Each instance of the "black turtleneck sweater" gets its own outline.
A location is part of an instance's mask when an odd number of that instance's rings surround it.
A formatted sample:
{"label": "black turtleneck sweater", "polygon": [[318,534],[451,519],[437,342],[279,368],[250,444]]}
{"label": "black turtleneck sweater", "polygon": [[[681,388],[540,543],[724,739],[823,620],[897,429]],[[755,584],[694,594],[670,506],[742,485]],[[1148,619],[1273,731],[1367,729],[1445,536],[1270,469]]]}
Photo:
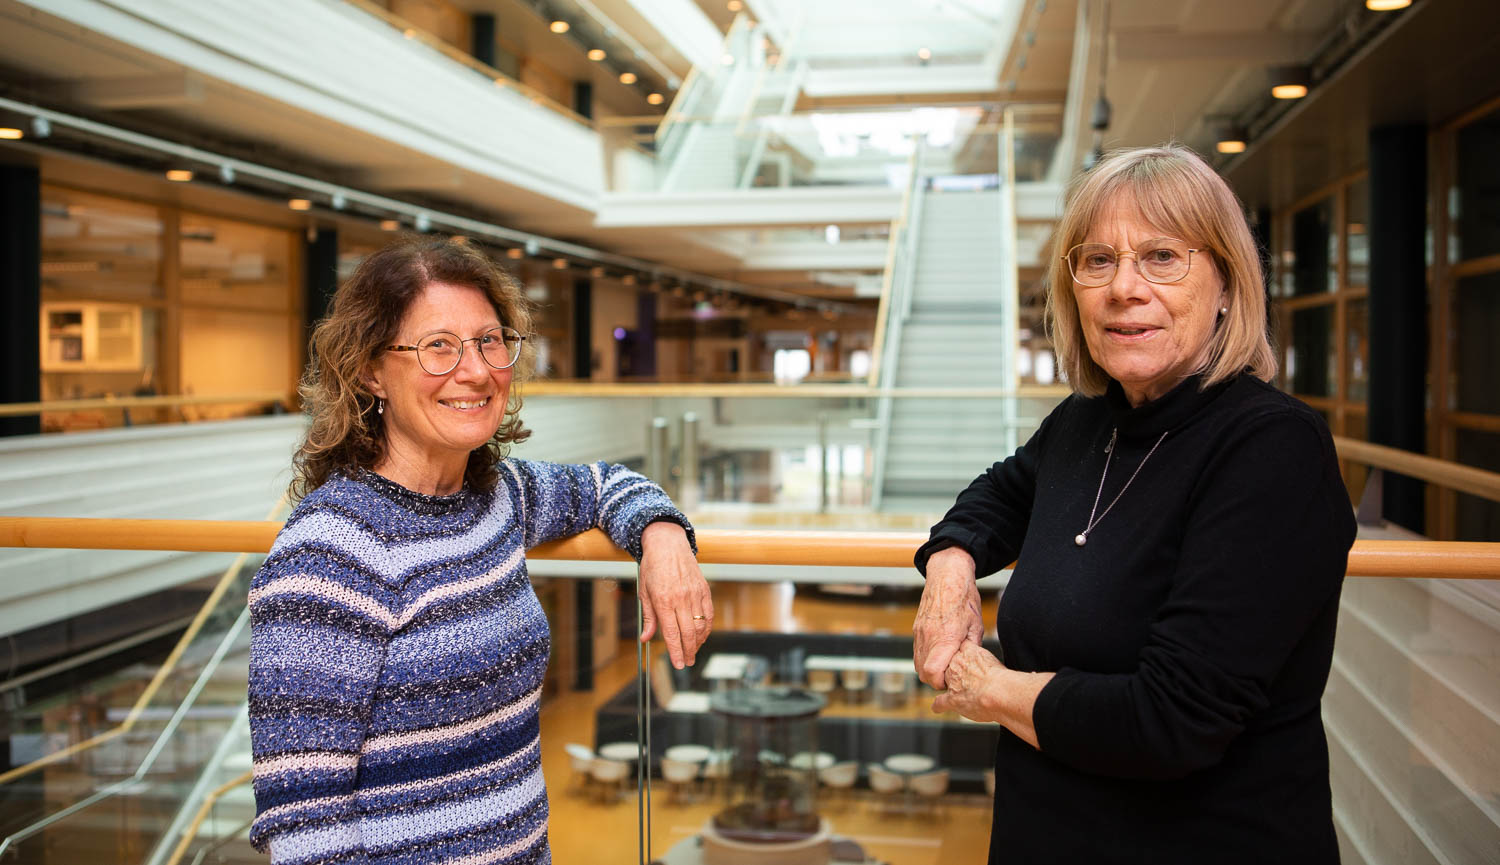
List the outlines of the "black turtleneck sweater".
{"label": "black turtleneck sweater", "polygon": [[[1054,410],[1026,445],[971,483],[916,556],[919,570],[936,550],[957,544],[973,556],[981,576],[1018,562],[999,606],[998,629],[1004,664],[1017,671],[1057,673],[1036,699],[1033,715],[1039,750],[1003,730],[996,758],[997,785],[990,863],[1335,863],[1338,855],[1332,823],[1328,757],[1319,704],[1329,674],[1340,589],[1356,527],[1325,422],[1306,405],[1247,375],[1201,391],[1196,377],[1142,407],[1131,408],[1116,384],[1101,398],[1070,397]],[[1139,467],[1139,474],[1078,547],[1096,497],[1103,513]],[[1115,429],[1119,435],[1104,483],[1106,448]]]}

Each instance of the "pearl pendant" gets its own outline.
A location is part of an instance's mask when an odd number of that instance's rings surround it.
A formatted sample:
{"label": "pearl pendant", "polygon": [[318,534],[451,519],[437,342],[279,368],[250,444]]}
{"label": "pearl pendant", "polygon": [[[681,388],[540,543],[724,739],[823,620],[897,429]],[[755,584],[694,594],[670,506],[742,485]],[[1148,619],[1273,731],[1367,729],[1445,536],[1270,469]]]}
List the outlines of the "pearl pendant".
{"label": "pearl pendant", "polygon": [[1085,534],[1079,533],[1081,534],[1076,535],[1074,540],[1076,545],[1080,547],[1085,546],[1087,538]]}

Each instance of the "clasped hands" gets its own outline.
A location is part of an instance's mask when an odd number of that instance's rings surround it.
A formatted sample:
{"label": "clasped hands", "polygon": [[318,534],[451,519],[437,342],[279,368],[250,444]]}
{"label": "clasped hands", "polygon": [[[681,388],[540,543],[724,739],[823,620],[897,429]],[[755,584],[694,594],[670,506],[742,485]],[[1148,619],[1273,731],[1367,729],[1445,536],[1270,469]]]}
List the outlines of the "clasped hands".
{"label": "clasped hands", "polygon": [[1054,674],[1050,673],[1022,673],[1010,670],[980,644],[984,629],[973,558],[960,548],[952,547],[934,553],[927,563],[927,579],[914,624],[914,661],[920,680],[941,691],[932,704],[934,713],[954,712],[972,720],[998,722],[1035,747],[1038,743],[1032,724],[1032,711],[1037,695]]}

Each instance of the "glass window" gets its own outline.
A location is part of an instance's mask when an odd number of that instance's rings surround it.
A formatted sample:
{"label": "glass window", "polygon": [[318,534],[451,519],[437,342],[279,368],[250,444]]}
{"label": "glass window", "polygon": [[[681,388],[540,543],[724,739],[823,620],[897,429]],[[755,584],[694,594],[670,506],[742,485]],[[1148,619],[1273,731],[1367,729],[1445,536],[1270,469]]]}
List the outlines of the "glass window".
{"label": "glass window", "polygon": [[[1494,541],[1500,538],[1500,503],[1463,493],[1457,493],[1457,520],[1455,541]],[[1500,471],[1500,434],[1473,430],[1458,430],[1456,436],[1458,463],[1492,471]]]}
{"label": "glass window", "polygon": [[1287,361],[1287,374],[1293,393],[1312,396],[1333,396],[1336,377],[1334,343],[1334,310],[1331,304],[1293,310],[1292,315],[1292,336]]}
{"label": "glass window", "polygon": [[1299,296],[1333,291],[1337,289],[1336,269],[1338,261],[1337,234],[1334,230],[1334,209],[1331,197],[1294,213],[1291,221],[1290,260],[1283,263],[1289,266],[1292,280],[1292,294]]}
{"label": "glass window", "polygon": [[1450,207],[1454,212],[1454,253],[1457,260],[1467,260],[1500,253],[1500,193],[1500,161],[1495,160],[1495,154],[1500,151],[1500,110],[1458,130],[1455,143],[1455,187],[1451,192]]}
{"label": "glass window", "polygon": [[1500,343],[1495,339],[1500,330],[1500,273],[1490,273],[1457,280],[1454,286],[1453,326],[1457,337],[1454,349],[1454,376],[1456,388],[1456,407],[1459,411],[1500,414],[1500,389],[1496,385],[1496,376],[1500,369]]}
{"label": "glass window", "polygon": [[188,304],[272,310],[290,310],[292,234],[286,231],[237,221],[183,213],[181,229],[181,272],[180,291],[183,302]]}
{"label": "glass window", "polygon": [[156,298],[162,295],[160,272],[163,227],[156,207],[44,185],[41,191],[41,218],[42,252],[41,277],[43,292],[52,297],[104,297],[122,299]]}
{"label": "glass window", "polygon": [[1369,250],[1368,239],[1369,217],[1369,179],[1361,179],[1348,186],[1346,206],[1347,254],[1347,281],[1349,286],[1367,286],[1369,277]]}
{"label": "glass window", "polygon": [[1368,301],[1364,298],[1357,298],[1349,301],[1346,307],[1346,361],[1348,365],[1346,376],[1348,390],[1345,399],[1364,403],[1368,397],[1369,367],[1369,314]]}

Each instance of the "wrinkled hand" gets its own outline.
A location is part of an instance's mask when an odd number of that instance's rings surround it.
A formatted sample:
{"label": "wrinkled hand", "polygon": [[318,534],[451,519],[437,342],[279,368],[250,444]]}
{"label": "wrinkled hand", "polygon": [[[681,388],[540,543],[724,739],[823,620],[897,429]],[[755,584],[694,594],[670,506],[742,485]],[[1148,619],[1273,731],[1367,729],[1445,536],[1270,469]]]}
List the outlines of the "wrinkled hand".
{"label": "wrinkled hand", "polygon": [[697,652],[711,631],[714,617],[713,605],[708,585],[693,554],[684,529],[678,524],[664,521],[648,524],[642,535],[642,558],[639,571],[638,592],[643,612],[642,642],[648,642],[660,630],[674,668],[680,669],[695,662]]}
{"label": "wrinkled hand", "polygon": [[974,643],[965,642],[952,659],[946,671],[947,690],[935,697],[932,708],[934,713],[956,712],[966,718],[978,721],[995,721],[993,699],[998,695],[993,692],[999,683],[994,678],[1006,669],[990,651]]}
{"label": "wrinkled hand", "polygon": [[941,690],[946,687],[946,674],[951,660],[965,644],[978,646],[984,631],[980,606],[980,597],[975,580],[975,565],[971,556],[961,548],[949,547],[932,555],[928,560],[926,583],[914,623],[914,663],[921,681]]}

